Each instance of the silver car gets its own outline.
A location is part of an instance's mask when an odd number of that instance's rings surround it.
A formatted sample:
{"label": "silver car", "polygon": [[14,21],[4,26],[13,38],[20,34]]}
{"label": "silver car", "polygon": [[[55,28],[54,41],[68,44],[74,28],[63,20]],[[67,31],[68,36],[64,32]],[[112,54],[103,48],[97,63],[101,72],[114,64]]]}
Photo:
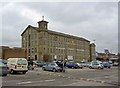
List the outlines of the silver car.
{"label": "silver car", "polygon": [[75,63],[79,66],[77,67],[81,69],[83,68],[82,64],[78,63]]}
{"label": "silver car", "polygon": [[91,62],[89,66],[90,69],[103,69],[104,68],[102,64],[103,63],[95,63]]}
{"label": "silver car", "polygon": [[[50,71],[56,72],[57,71],[60,72],[58,71],[63,72],[61,71],[65,72],[65,70],[61,67],[57,65],[59,64],[53,63],[48,63],[50,64],[45,64],[47,65],[42,66],[42,70],[47,71],[45,70]],[[62,66],[63,66],[63,65],[62,64]]]}

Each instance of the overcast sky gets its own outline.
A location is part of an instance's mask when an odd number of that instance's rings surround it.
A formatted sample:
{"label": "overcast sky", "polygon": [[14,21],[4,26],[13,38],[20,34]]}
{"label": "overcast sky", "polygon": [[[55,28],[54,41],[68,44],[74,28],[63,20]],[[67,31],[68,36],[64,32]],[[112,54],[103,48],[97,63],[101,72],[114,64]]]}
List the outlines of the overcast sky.
{"label": "overcast sky", "polygon": [[12,47],[21,47],[21,34],[29,24],[30,25],[37,27],[38,26],[37,22],[41,20],[43,15],[45,18],[45,20],[49,22],[48,26],[49,30],[53,30],[55,31],[73,35],[85,38],[93,42],[93,40],[97,40],[95,42],[96,46],[96,50],[99,52],[104,52],[104,49],[108,49],[110,52],[117,53],[118,51],[118,3],[116,2],[55,2],[28,2],[20,2],[16,3],[10,2],[11,3],[6,2],[1,4],[0,7],[0,15],[2,18],[2,23],[0,23],[0,26],[2,26],[2,44],[0,44],[1,45],[6,45]]}

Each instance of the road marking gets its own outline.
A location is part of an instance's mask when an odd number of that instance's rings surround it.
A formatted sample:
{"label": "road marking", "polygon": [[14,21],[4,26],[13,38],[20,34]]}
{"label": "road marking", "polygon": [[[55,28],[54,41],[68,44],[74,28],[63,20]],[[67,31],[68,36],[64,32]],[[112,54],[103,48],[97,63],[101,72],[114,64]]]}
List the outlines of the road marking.
{"label": "road marking", "polygon": [[105,83],[105,81],[100,82],[103,83]]}
{"label": "road marking", "polygon": [[54,81],[56,80],[54,79],[50,79],[52,80],[43,80],[47,82]]}
{"label": "road marking", "polygon": [[64,78],[66,76],[61,76]]}
{"label": "road marking", "polygon": [[87,81],[93,81],[91,79],[87,79]]}
{"label": "road marking", "polygon": [[16,83],[17,84],[29,84],[33,82],[29,81],[28,82],[24,82]]}
{"label": "road marking", "polygon": [[48,74],[51,75],[53,74]]}
{"label": "road marking", "polygon": [[62,75],[57,75],[60,76]]}
{"label": "road marking", "polygon": [[57,74],[52,74],[55,76]]}
{"label": "road marking", "polygon": [[39,82],[37,83],[42,82],[51,82],[56,80],[54,79],[50,79],[52,80],[46,80],[40,81],[36,81],[30,82],[32,81],[23,82],[15,83],[20,85],[23,84],[28,84],[35,83]]}
{"label": "road marking", "polygon": [[72,77],[67,77],[70,78]]}
{"label": "road marking", "polygon": [[22,74],[20,75],[11,75],[11,74],[8,76],[17,77],[23,77],[26,76]]}
{"label": "road marking", "polygon": [[93,80],[96,81],[94,82],[105,83],[104,81],[100,80]]}

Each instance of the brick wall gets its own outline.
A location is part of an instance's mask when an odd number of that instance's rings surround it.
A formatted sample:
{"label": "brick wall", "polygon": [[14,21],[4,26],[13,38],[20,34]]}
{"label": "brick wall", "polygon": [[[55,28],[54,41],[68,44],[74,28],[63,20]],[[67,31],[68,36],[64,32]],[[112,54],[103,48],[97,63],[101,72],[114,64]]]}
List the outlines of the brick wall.
{"label": "brick wall", "polygon": [[1,57],[1,59],[5,59],[5,60],[9,58],[18,58],[16,57],[21,58],[27,58],[27,53],[25,49],[17,48],[10,48],[4,49],[3,47],[2,51],[2,55],[0,55]]}

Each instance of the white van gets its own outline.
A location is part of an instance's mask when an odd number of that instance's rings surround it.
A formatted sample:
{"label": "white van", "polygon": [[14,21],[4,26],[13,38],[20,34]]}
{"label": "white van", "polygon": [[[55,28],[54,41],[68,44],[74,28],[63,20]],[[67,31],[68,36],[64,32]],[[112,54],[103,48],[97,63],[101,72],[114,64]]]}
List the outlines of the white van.
{"label": "white van", "polygon": [[15,73],[16,72],[22,72],[24,75],[28,70],[28,63],[26,59],[24,58],[10,58],[7,60],[7,64],[9,68],[11,74]]}

